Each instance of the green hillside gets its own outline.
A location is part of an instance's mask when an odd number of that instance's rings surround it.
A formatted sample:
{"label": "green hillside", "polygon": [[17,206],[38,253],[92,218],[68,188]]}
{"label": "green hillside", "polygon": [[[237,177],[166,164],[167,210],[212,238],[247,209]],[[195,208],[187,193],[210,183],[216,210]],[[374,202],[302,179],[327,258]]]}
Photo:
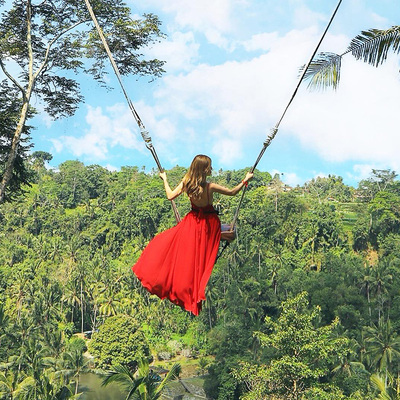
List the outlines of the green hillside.
{"label": "green hillside", "polygon": [[[216,263],[206,291],[207,298],[200,316],[196,318],[168,302],[149,295],[134,276],[130,269],[152,236],[174,225],[174,217],[157,174],[140,171],[137,167],[126,167],[116,173],[95,165],[86,166],[78,161],[67,161],[56,171],[36,168],[35,183],[14,201],[2,205],[0,211],[0,399],[62,399],[74,394],[78,377],[85,371],[108,371],[123,365],[134,370],[139,359],[147,358],[154,366],[170,368],[175,361],[181,363],[184,377],[202,375],[201,383],[209,399],[376,399],[380,392],[378,382],[382,381],[388,396],[394,396],[400,362],[400,309],[398,301],[400,248],[400,186],[397,180],[388,181],[384,191],[377,190],[373,176],[362,184],[364,189],[347,187],[339,177],[318,178],[300,187],[290,188],[268,173],[257,171],[245,197],[238,221],[238,238]],[[230,222],[239,198],[221,197],[214,199],[222,221]],[[241,181],[244,171],[219,171],[212,180],[231,187]],[[173,185],[178,183],[185,170],[178,166],[167,173]],[[176,201],[182,216],[190,209],[189,201],[181,195]]]}

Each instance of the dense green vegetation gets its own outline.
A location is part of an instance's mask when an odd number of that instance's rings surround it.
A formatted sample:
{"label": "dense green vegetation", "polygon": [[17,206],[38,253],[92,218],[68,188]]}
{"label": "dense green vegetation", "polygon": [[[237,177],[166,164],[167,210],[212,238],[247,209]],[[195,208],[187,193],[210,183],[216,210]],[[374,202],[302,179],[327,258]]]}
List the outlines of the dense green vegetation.
{"label": "dense green vegetation", "polygon": [[[13,202],[1,204],[0,212],[0,399],[70,399],[78,390],[79,376],[90,367],[129,372],[143,365],[144,356],[156,360],[170,360],[177,354],[190,354],[197,358],[198,370],[206,374],[205,387],[209,397],[215,399],[398,399],[400,364],[400,294],[400,184],[392,171],[372,171],[371,178],[360,183],[357,189],[345,185],[340,177],[317,178],[300,187],[286,189],[277,176],[257,171],[246,195],[238,225],[239,237],[217,262],[208,286],[202,314],[196,318],[179,308],[148,294],[141,286],[130,269],[151,237],[174,224],[174,217],[157,174],[126,166],[120,172],[111,172],[97,165],[86,166],[78,161],[65,161],[56,171],[45,169],[46,153],[31,158],[26,167],[34,176],[34,184]],[[220,197],[215,201],[223,221],[229,223],[239,198]],[[218,171],[213,179],[229,187],[238,183],[245,173],[241,171]],[[186,169],[177,167],[167,173],[171,183],[177,183]],[[182,215],[189,210],[189,201],[182,196],[176,201]],[[91,341],[85,341],[75,334],[94,331]],[[88,364],[87,349],[94,358]]]}

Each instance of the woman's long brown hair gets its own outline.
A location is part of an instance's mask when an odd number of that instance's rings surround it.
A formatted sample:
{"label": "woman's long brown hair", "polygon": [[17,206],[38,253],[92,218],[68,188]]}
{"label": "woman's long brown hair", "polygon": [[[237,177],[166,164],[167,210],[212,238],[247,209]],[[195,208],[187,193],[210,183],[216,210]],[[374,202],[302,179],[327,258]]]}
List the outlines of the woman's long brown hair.
{"label": "woman's long brown hair", "polygon": [[211,159],[207,155],[199,155],[195,156],[187,172],[183,179],[183,191],[187,193],[189,197],[197,199],[201,198],[201,197],[206,185],[206,178],[211,172]]}

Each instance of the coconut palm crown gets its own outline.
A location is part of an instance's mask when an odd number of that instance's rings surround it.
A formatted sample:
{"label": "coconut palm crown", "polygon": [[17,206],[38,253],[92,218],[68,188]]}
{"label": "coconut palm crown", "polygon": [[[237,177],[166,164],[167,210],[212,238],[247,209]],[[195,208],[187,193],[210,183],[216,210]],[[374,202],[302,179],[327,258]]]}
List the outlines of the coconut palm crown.
{"label": "coconut palm crown", "polygon": [[400,52],[400,26],[394,26],[386,30],[372,29],[364,31],[351,40],[350,44],[347,50],[341,55],[329,52],[325,52],[319,53],[309,66],[305,74],[304,79],[309,81],[308,87],[312,89],[325,89],[329,87],[337,89],[340,80],[341,62],[343,56],[350,53],[358,60],[360,59],[369,64],[377,67],[385,62],[390,52],[397,54]]}
{"label": "coconut palm crown", "polygon": [[114,367],[114,369],[108,372],[103,380],[102,385],[105,386],[114,382],[118,383],[125,389],[126,395],[125,400],[156,400],[160,398],[167,384],[178,377],[181,371],[181,367],[179,363],[174,364],[164,378],[161,380],[159,376],[151,370],[147,358],[143,358],[138,361],[137,370],[133,370],[129,367],[125,365],[118,365]]}

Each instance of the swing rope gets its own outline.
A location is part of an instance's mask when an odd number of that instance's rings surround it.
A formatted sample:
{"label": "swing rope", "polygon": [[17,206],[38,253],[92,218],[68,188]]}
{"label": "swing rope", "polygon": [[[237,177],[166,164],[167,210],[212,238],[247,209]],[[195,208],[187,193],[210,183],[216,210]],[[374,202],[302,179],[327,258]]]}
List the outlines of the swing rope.
{"label": "swing rope", "polygon": [[[133,116],[139,128],[142,137],[145,143],[146,148],[150,151],[155,161],[160,172],[164,171],[163,167],[162,167],[155,149],[153,145],[152,140],[149,133],[146,129],[135,108],[124,87],[119,69],[114,59],[102,30],[99,24],[89,1],[90,0],[85,0],[85,3],[90,15],[99,35],[103,45],[105,49],[114,71]],[[178,224],[181,220],[181,219],[175,203],[172,199],[171,203],[176,221]]]}
{"label": "swing rope", "polygon": [[[147,131],[134,106],[126,91],[122,81],[120,72],[110,50],[106,39],[90,4],[89,0],[84,1],[94,24],[105,49],[114,71],[133,116],[139,128],[142,137],[145,143],[146,147],[151,153],[155,161],[160,172],[165,171],[162,167],[148,131]],[[254,172],[258,164],[277,133],[280,125],[296,95],[307,71],[330,27],[343,0],[339,0],[337,5],[307,65],[303,68],[303,72],[291,97],[280,118],[264,142],[261,150],[250,172]],[[230,225],[230,230],[234,231],[239,214],[247,188],[248,187],[244,186],[241,196],[232,221]],[[181,219],[174,201],[172,199],[171,203],[177,224]],[[218,260],[230,242],[227,240],[217,257]]]}
{"label": "swing rope", "polygon": [[[272,129],[266,140],[264,141],[263,146],[253,166],[250,171],[253,173],[268,147],[277,134],[280,125],[296,95],[301,84],[307,71],[317,52],[329,29],[333,21],[342,2],[342,0],[339,1],[318,43],[307,64],[303,69],[302,74],[292,95],[289,101],[280,118],[273,129]],[[230,225],[230,230],[233,231],[235,227],[239,214],[240,209],[248,186],[244,186],[242,192],[241,197],[235,212],[234,217]],[[222,248],[220,252],[217,257],[217,259],[220,257],[229,244],[230,242],[227,241]]]}

